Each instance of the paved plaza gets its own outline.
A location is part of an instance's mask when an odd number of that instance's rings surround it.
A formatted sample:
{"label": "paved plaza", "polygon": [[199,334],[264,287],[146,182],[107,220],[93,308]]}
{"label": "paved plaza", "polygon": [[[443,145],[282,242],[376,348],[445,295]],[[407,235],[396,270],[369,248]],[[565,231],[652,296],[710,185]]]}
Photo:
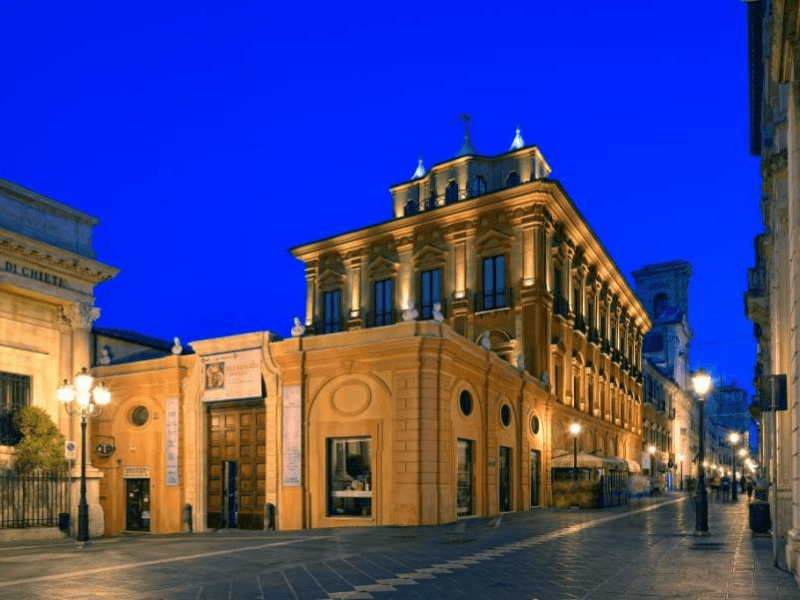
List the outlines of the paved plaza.
{"label": "paved plaza", "polygon": [[735,503],[711,503],[709,513],[710,536],[694,536],[695,517],[693,500],[677,493],[653,501],[602,510],[541,509],[504,515],[499,519],[473,519],[439,527],[331,529],[294,532],[217,531],[212,533],[165,536],[136,536],[96,540],[82,548],[73,541],[7,542],[0,544],[0,600],[52,599],[171,600],[292,600],[444,598],[546,600],[578,599],[619,600],[682,598],[695,600],[757,598],[761,600],[800,600],[800,589],[792,575],[773,566],[772,539],[750,535],[746,499]]}

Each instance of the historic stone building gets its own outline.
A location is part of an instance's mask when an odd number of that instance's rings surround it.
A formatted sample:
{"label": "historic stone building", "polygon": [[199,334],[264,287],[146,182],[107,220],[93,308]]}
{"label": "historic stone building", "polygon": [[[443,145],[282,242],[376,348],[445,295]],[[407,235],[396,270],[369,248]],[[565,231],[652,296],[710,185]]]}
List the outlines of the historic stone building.
{"label": "historic stone building", "polygon": [[[572,466],[575,449],[588,477],[603,477],[610,501],[624,500],[622,476],[640,469],[642,442],[642,342],[651,324],[644,308],[558,181],[547,178],[550,169],[536,146],[524,146],[519,135],[509,152],[489,157],[476,154],[468,137],[459,155],[392,187],[394,220],[293,248],[292,253],[305,264],[306,308],[287,340],[263,331],[190,343],[193,351],[142,360],[114,359],[94,370],[112,391],[112,405],[95,421],[96,435],[113,440],[114,451],[95,461],[105,481],[102,493],[109,535],[133,528],[158,532],[225,527],[300,529],[307,527],[434,524],[472,515],[484,516],[554,503],[551,469]],[[569,430],[578,423],[577,443]],[[131,492],[140,500],[128,507]]]}
{"label": "historic stone building", "polygon": [[[31,404],[46,410],[67,439],[77,442],[77,456],[81,452],[78,420],[69,416],[56,400],[56,390],[64,380],[72,381],[76,373],[91,366],[91,327],[100,310],[94,306],[94,286],[115,276],[117,270],[96,260],[92,242],[92,232],[98,221],[89,215],[9,182],[0,179],[0,468],[13,465],[15,446],[20,437],[13,427],[13,416],[23,406]],[[88,497],[91,533],[96,534],[103,532],[103,516],[98,499],[99,472],[92,467],[90,456],[88,470]],[[72,507],[76,506],[78,487],[74,485]],[[78,474],[77,464],[72,474]]]}
{"label": "historic stone building", "polygon": [[786,375],[788,408],[777,412],[764,412],[762,420],[765,458],[773,466],[770,476],[774,526],[777,531],[779,556],[797,576],[800,572],[800,458],[798,432],[800,417],[800,370],[797,365],[800,348],[800,315],[797,282],[800,277],[800,184],[797,167],[800,162],[800,47],[800,21],[797,17],[800,6],[797,0],[785,2],[755,2],[748,4],[748,11],[751,153],[761,159],[762,194],[759,200],[765,231],[755,238],[755,266],[748,271],[748,288],[745,298],[747,316],[754,322],[758,353],[755,375],[755,386],[763,401],[770,402],[773,376]]}

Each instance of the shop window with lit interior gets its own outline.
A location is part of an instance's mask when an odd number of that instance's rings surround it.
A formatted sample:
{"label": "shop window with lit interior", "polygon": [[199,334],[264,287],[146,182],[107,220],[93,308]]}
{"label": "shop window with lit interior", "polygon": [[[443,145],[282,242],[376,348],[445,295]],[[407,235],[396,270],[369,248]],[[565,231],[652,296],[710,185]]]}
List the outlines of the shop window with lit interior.
{"label": "shop window with lit interior", "polygon": [[477,310],[490,310],[507,306],[507,291],[505,287],[505,259],[504,255],[496,255],[498,256],[487,257],[483,259],[483,290],[480,298],[481,302]]}
{"label": "shop window with lit interior", "polygon": [[323,333],[331,333],[341,331],[341,290],[338,289],[325,292],[323,295]]}
{"label": "shop window with lit interior", "polygon": [[0,445],[13,446],[20,441],[21,435],[14,425],[14,417],[21,409],[30,404],[31,376],[0,372]]}
{"label": "shop window with lit interior", "polygon": [[341,516],[368,517],[372,515],[372,503],[373,485],[371,465],[371,438],[328,439],[328,461],[328,516]]}
{"label": "shop window with lit interior", "polygon": [[394,310],[393,283],[393,279],[385,279],[374,282],[373,293],[374,325],[377,326],[389,325],[394,323]]}
{"label": "shop window with lit interior", "polygon": [[474,442],[470,440],[457,439],[457,495],[456,504],[457,516],[467,516],[474,514],[473,467],[473,448]]}
{"label": "shop window with lit interior", "polygon": [[432,269],[420,272],[420,311],[422,320],[429,320],[433,318],[434,305],[438,303],[441,309],[442,302],[441,297],[441,269]]}

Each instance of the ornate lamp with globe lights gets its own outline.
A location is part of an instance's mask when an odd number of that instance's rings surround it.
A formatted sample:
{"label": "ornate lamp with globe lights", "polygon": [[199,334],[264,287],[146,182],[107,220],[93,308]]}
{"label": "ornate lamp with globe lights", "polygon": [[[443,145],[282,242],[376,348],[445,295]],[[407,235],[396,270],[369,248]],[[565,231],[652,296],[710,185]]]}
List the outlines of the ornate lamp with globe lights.
{"label": "ornate lamp with globe lights", "polygon": [[696,514],[696,534],[708,534],[708,504],[705,475],[705,443],[704,402],[711,388],[711,376],[702,369],[698,369],[692,377],[692,385],[698,400],[699,416],[699,438],[698,461],[698,496]]}
{"label": "ornate lamp with globe lights", "polygon": [[87,417],[97,416],[101,412],[103,407],[109,404],[111,398],[109,390],[102,382],[96,382],[85,366],[74,378],[74,385],[70,385],[66,380],[57,388],[56,395],[57,400],[64,405],[66,412],[73,417],[81,416],[81,469],[80,498],[78,508],[78,533],[76,539],[80,542],[86,542],[89,538],[88,529],[89,517],[86,496],[86,435]]}

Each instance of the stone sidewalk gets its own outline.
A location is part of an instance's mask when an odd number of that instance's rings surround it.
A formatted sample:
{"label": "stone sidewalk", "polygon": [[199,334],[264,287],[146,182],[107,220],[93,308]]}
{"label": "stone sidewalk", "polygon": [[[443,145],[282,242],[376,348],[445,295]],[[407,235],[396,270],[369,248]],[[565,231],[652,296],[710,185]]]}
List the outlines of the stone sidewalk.
{"label": "stone sidewalk", "polygon": [[0,600],[91,600],[405,600],[409,599],[566,600],[656,600],[672,598],[695,600],[727,599],[800,600],[800,588],[792,575],[773,566],[771,537],[750,535],[746,497],[737,503],[709,504],[710,536],[694,536],[695,515],[693,500],[678,493],[619,507],[597,510],[540,509],[505,514],[499,519],[471,519],[444,526],[319,529],[296,532],[256,532],[232,530],[205,533],[99,539],[82,548],[71,541],[54,542],[0,543]]}

